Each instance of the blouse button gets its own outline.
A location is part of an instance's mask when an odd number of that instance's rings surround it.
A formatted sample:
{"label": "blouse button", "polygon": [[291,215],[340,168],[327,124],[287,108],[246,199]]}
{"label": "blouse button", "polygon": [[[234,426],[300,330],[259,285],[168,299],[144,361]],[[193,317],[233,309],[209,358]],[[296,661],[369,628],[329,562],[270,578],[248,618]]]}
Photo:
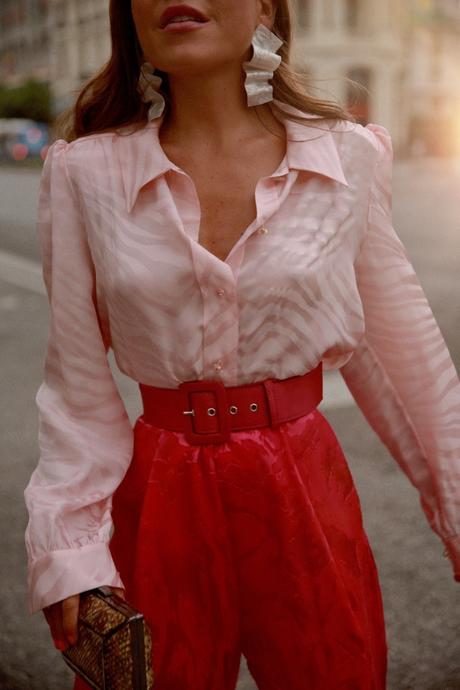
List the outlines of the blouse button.
{"label": "blouse button", "polygon": [[265,227],[263,226],[259,228],[258,233],[261,235],[266,234],[268,233],[268,229]]}
{"label": "blouse button", "polygon": [[214,368],[217,372],[218,371],[222,370],[223,367],[222,362],[223,361],[219,360],[218,361],[214,363]]}
{"label": "blouse button", "polygon": [[221,297],[225,295],[225,289],[221,288],[220,288],[218,289],[217,290],[217,295]]}

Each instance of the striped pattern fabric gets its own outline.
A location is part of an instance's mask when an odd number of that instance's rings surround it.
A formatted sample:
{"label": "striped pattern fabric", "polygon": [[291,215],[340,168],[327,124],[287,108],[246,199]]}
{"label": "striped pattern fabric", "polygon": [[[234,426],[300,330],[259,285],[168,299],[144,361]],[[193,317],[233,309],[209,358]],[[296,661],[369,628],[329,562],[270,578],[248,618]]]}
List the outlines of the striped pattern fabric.
{"label": "striped pattern fabric", "polygon": [[[43,381],[37,393],[40,457],[24,493],[30,519],[26,531],[30,612],[97,585],[124,586],[110,556],[111,497],[126,472],[132,456],[134,433],[108,364],[107,351],[112,347],[120,370],[138,382],[172,388],[189,379],[216,378],[229,386],[273,377],[281,379],[306,372],[322,361],[325,370],[339,369],[361,410],[418,491],[429,524],[446,544],[457,578],[460,572],[460,383],[450,356],[412,265],[391,223],[391,139],[383,126],[320,122],[308,115],[302,125],[286,118],[287,152],[276,171],[258,181],[255,194],[257,214],[223,262],[198,243],[200,207],[192,178],[166,157],[158,137],[163,115],[140,129],[89,135],[70,143],[58,139],[48,151],[40,186],[37,227],[51,312]],[[300,112],[285,105],[286,114]]]}

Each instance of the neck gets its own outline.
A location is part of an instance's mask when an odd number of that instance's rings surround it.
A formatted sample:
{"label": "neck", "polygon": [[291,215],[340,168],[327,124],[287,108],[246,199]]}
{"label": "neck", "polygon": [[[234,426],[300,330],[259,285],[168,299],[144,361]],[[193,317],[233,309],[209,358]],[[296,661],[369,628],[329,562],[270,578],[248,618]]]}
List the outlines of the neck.
{"label": "neck", "polygon": [[[245,75],[239,66],[236,71],[234,65],[225,69],[195,76],[186,76],[168,75],[171,109],[167,120],[162,126],[162,138],[172,139],[219,150],[227,150],[240,141],[260,134],[263,126],[254,107],[248,107],[244,81]],[[268,105],[257,106],[259,113],[272,115]]]}

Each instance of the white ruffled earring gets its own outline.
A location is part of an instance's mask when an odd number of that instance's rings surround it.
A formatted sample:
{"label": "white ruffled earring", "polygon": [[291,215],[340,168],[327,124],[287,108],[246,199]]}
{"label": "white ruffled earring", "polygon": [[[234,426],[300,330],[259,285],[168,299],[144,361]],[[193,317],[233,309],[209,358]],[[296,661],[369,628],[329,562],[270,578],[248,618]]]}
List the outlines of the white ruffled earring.
{"label": "white ruffled earring", "polygon": [[278,68],[281,63],[282,58],[276,52],[284,42],[263,24],[259,24],[254,32],[251,44],[253,48],[253,56],[250,61],[243,62],[243,67],[246,73],[245,84],[248,106],[253,106],[262,104],[273,100],[273,88],[269,81],[273,76],[274,71]]}
{"label": "white ruffled earring", "polygon": [[138,90],[142,97],[143,102],[151,104],[148,113],[148,120],[150,121],[158,117],[162,114],[165,107],[165,99],[159,91],[159,88],[162,82],[162,78],[158,75],[154,74],[154,67],[148,62],[144,62],[141,67],[138,85]]}

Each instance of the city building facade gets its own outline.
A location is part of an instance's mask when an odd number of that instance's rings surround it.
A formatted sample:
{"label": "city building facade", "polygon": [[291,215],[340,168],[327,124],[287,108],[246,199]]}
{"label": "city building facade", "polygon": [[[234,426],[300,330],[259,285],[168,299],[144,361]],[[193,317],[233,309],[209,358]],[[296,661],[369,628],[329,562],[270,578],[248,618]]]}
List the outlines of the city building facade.
{"label": "city building facade", "polygon": [[81,84],[99,69],[110,56],[110,43],[108,9],[108,0],[1,0],[0,9],[0,83],[14,86],[30,76],[51,83],[55,100],[55,111],[59,112],[71,103]]}
{"label": "city building facade", "polygon": [[[298,70],[307,73],[318,90],[318,97],[334,97],[351,108],[359,122],[378,122],[390,129],[396,146],[401,147],[405,141],[407,129],[407,113],[401,111],[407,65],[404,38],[406,24],[402,3],[398,0],[297,0],[297,11],[295,63]],[[357,88],[354,83],[362,85],[362,89]]]}
{"label": "city building facade", "polygon": [[51,77],[50,68],[50,55],[51,33],[49,6],[49,0],[1,0],[0,7],[0,83],[11,85],[20,84],[26,77],[34,77],[40,80],[49,81]]}
{"label": "city building facade", "polygon": [[106,62],[110,55],[110,41],[108,7],[108,0],[50,0],[50,20],[53,27],[53,38],[51,47],[52,81],[56,102],[55,107],[58,112],[70,104],[84,81],[91,77]]}
{"label": "city building facade", "polygon": [[408,72],[406,98],[410,105],[410,120],[407,138],[410,149],[415,152],[449,156],[460,154],[460,0],[440,0],[436,3],[424,3],[413,18],[411,33],[411,58],[408,62]]}
{"label": "city building facade", "polygon": [[[307,73],[318,90],[317,95],[325,98],[332,96],[348,106],[360,122],[377,122],[387,127],[392,134],[394,146],[399,152],[444,155],[460,153],[460,0],[296,0],[297,15],[295,31],[296,41],[294,58],[298,71]],[[353,86],[356,82],[362,85],[362,90]]]}

